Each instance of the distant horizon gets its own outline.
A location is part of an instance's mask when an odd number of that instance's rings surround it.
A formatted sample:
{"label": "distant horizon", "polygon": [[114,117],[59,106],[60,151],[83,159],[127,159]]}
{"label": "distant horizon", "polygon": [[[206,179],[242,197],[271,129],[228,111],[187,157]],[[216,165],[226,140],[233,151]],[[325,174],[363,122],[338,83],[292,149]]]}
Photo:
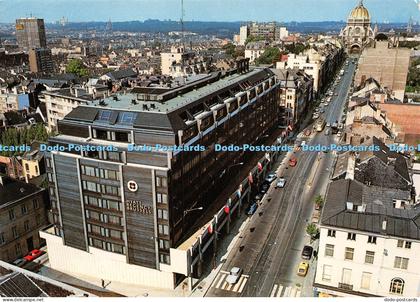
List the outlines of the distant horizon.
{"label": "distant horizon", "polygon": [[[107,22],[110,18],[111,22],[133,22],[138,21],[143,22],[150,19],[164,21],[178,21],[181,16],[180,0],[75,0],[71,1],[61,0],[0,0],[0,11],[7,12],[0,15],[0,23],[14,23],[17,18],[28,17],[32,16],[44,19],[46,23],[55,23],[63,17],[67,19],[70,23]],[[244,20],[249,20],[262,22],[267,21],[276,21],[280,23],[301,22],[345,22],[351,10],[358,4],[359,0],[264,0],[257,4],[252,0],[184,0],[184,21],[213,22],[249,22]],[[369,10],[372,23],[407,23],[411,16],[415,22],[420,20],[420,5],[418,0],[364,0],[364,4]]]}

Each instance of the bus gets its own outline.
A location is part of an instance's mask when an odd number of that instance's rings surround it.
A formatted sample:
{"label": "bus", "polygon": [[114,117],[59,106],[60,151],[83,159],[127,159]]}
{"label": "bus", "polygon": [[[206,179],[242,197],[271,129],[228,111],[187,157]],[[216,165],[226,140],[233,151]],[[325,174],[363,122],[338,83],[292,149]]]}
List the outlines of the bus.
{"label": "bus", "polygon": [[323,131],[324,128],[326,123],[325,120],[326,119],[322,119],[322,118],[318,120],[317,121],[315,125],[316,131],[319,132]]}

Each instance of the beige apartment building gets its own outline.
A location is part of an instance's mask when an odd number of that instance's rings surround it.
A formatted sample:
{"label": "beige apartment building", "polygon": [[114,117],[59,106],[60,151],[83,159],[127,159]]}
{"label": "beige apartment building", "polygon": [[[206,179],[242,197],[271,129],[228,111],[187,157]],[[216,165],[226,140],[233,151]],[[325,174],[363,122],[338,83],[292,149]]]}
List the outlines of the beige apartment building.
{"label": "beige apartment building", "polygon": [[46,225],[47,221],[46,211],[44,197],[44,189],[38,188],[37,186],[3,176],[0,179],[0,260],[11,262],[25,255],[30,251],[36,248],[40,248],[41,240],[38,232]]}

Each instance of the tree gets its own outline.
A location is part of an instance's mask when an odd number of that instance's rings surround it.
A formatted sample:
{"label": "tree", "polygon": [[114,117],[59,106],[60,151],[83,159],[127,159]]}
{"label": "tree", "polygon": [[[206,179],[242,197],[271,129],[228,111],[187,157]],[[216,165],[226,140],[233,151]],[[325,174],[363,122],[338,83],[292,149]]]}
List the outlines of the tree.
{"label": "tree", "polygon": [[[7,146],[31,145],[33,141],[46,142],[52,133],[49,134],[43,124],[37,124],[27,128],[20,129],[12,128],[8,128],[1,134],[0,139],[0,144]],[[1,151],[0,155],[5,156],[13,156],[22,155],[23,152],[17,151]]]}
{"label": "tree", "polygon": [[245,45],[251,42],[253,42],[262,41],[266,39],[262,36],[252,36],[252,35],[248,37],[247,38],[245,42]]}
{"label": "tree", "polygon": [[319,234],[319,230],[315,224],[313,223],[311,223],[307,225],[306,229],[306,233],[310,236],[312,240],[317,238]]}
{"label": "tree", "polygon": [[315,204],[317,208],[321,208],[323,206],[324,200],[322,196],[321,195],[317,195],[314,201]]}
{"label": "tree", "polygon": [[235,53],[236,48],[234,44],[230,43],[227,44],[222,47],[223,50],[225,50],[226,54],[233,57]]}
{"label": "tree", "polygon": [[290,53],[297,54],[297,55],[301,53],[305,50],[309,48],[309,45],[307,45],[300,43],[292,43],[294,44],[285,45],[285,50],[289,52]]}
{"label": "tree", "polygon": [[258,65],[261,64],[270,64],[280,61],[280,57],[281,53],[278,47],[270,47],[266,49],[265,49],[264,53],[256,60],[256,64]]}
{"label": "tree", "polygon": [[75,74],[81,77],[83,77],[88,76],[89,72],[88,71],[85,67],[82,61],[78,59],[73,59],[71,60],[70,60],[66,68],[66,72]]}

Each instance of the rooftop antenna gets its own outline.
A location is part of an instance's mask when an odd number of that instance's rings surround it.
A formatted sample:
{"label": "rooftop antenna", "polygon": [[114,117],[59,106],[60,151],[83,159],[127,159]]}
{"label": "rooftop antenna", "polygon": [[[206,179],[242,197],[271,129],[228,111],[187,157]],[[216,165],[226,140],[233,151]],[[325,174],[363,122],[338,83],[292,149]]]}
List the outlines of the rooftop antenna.
{"label": "rooftop antenna", "polygon": [[181,0],[181,17],[180,21],[181,25],[181,29],[182,37],[181,35],[183,49],[185,52],[185,36],[184,19],[185,14],[184,5],[184,0]]}

